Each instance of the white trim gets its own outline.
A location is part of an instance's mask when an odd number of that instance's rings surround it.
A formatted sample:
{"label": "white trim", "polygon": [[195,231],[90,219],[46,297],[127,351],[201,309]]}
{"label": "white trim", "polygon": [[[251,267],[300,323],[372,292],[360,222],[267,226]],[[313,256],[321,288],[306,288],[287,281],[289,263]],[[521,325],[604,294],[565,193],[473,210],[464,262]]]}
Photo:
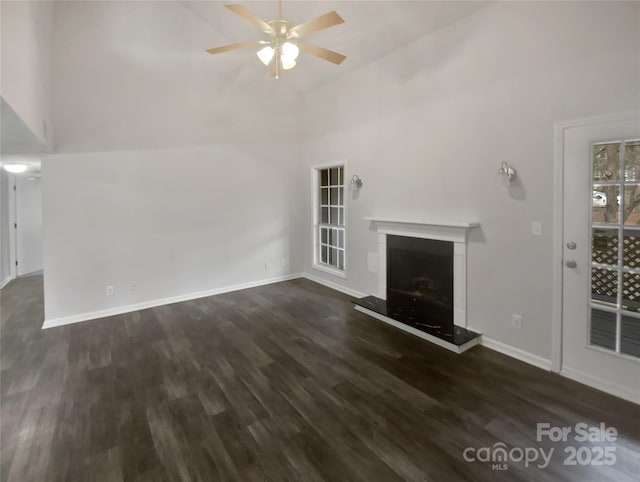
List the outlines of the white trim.
{"label": "white trim", "polygon": [[640,390],[635,391],[623,386],[602,378],[591,375],[581,371],[566,367],[563,367],[560,374],[565,377],[588,386],[618,397],[637,404],[640,404]]}
{"label": "white trim", "polygon": [[436,222],[432,220],[408,220],[371,216],[365,216],[364,219],[368,221],[380,223],[403,224],[422,225],[439,227],[460,228],[465,230],[481,225],[477,222],[454,222],[444,221]]}
{"label": "white trim", "polygon": [[556,122],[555,126],[564,129],[574,127],[589,126],[595,124],[620,121],[631,119],[638,116],[638,111],[632,110],[628,111],[588,117],[579,118]]}
{"label": "white trim", "polygon": [[2,289],[11,281],[16,278],[9,275],[1,282],[0,283],[0,289]]}
{"label": "white trim", "polygon": [[466,243],[467,233],[470,229],[481,226],[476,222],[458,223],[460,222],[441,222],[419,221],[396,220],[371,216],[366,216],[363,220],[370,221],[378,233],[422,238],[447,241],[458,243]]}
{"label": "white trim", "polygon": [[503,354],[547,371],[550,371],[552,367],[552,361],[547,359],[523,350],[508,345],[483,335],[482,338],[482,345],[488,348]]}
{"label": "white trim", "polygon": [[[634,403],[640,404],[640,391],[634,391],[628,388],[599,377],[594,376],[568,367],[563,367],[559,374],[562,376]],[[497,341],[482,335],[482,344],[483,346],[547,371],[553,371],[553,361],[544,358],[525,351]]]}
{"label": "white trim", "polygon": [[336,161],[334,162],[330,162],[314,164],[310,166],[313,169],[320,170],[339,167],[346,165],[346,161]]}
{"label": "white trim", "polygon": [[466,243],[454,242],[454,258],[453,262],[454,296],[453,304],[454,310],[454,324],[460,326],[467,327],[466,307],[467,275],[466,273],[467,269],[466,263],[467,249]]}
{"label": "white trim", "polygon": [[285,275],[268,279],[234,285],[205,291],[186,294],[173,297],[163,298],[140,303],[91,312],[83,313],[75,315],[45,320],[42,329],[46,329],[86,321],[122,314],[144,309],[196,299],[265,285],[296,279],[303,278],[357,298],[364,298],[366,294],[306,273],[297,273],[295,274]]}
{"label": "white trim", "polygon": [[563,329],[562,318],[563,284],[564,223],[563,217],[564,213],[564,134],[567,129],[609,122],[613,122],[636,117],[637,111],[624,112],[557,122],[554,125],[554,181],[553,185],[554,213],[553,222],[552,293],[552,350],[551,369],[555,372],[562,372],[562,357]]}
{"label": "white trim", "polygon": [[[311,230],[312,248],[311,267],[340,278],[347,278],[348,258],[347,252],[348,230],[347,215],[348,217],[348,187],[347,183],[348,169],[347,161],[334,162],[317,164],[310,166],[310,171],[311,179],[310,183],[311,205]],[[335,226],[343,229],[343,265],[344,269],[333,268],[329,265],[325,265],[318,260],[319,246],[319,231],[320,221],[319,216],[320,206],[317,186],[318,186],[319,171],[333,168],[342,168],[343,182],[342,186],[343,190],[343,216],[344,224],[341,226]]]}
{"label": "white trim", "polygon": [[362,298],[367,296],[366,294],[352,289],[337,283],[320,278],[305,272],[306,273],[302,273],[300,277],[302,277],[314,282],[335,290],[346,294],[355,298]]}
{"label": "white trim", "polygon": [[313,263],[312,268],[313,269],[327,273],[332,275],[335,276],[346,279],[347,278],[346,271],[342,270],[321,264],[314,264]]}
{"label": "white trim", "polygon": [[553,197],[554,201],[553,218],[553,232],[552,277],[552,324],[551,341],[552,345],[551,368],[553,372],[560,373],[562,366],[562,347],[563,339],[562,312],[563,288],[564,215],[564,132],[568,125],[556,123],[554,127],[554,170]]}
{"label": "white trim", "polygon": [[479,344],[482,337],[478,336],[467,342],[461,345],[456,345],[400,322],[381,314],[358,305],[356,305],[354,309],[384,322],[401,330],[428,341],[457,354],[461,354],[477,344]]}
{"label": "white trim", "polygon": [[[7,184],[9,191],[7,198],[8,223],[6,236],[8,237],[9,243],[9,273],[5,279],[0,282],[0,289],[4,288],[9,282],[16,278],[17,274],[16,261],[16,247],[17,243],[15,226],[16,220],[16,206],[15,175],[14,175],[6,171],[7,179]],[[2,226],[0,230],[4,230],[5,226]]]}
{"label": "white trim", "polygon": [[387,297],[387,277],[386,273],[387,269],[387,234],[378,233],[378,297],[381,299],[386,301]]}
{"label": "white trim", "polygon": [[633,363],[640,365],[640,358],[634,355],[624,353],[619,351],[615,351],[611,349],[602,347],[595,345],[590,344],[586,344],[584,348],[590,350],[606,355],[616,358],[626,360]]}
{"label": "white trim", "polygon": [[300,272],[296,274],[284,275],[268,279],[244,283],[215,289],[148,301],[140,303],[101,310],[64,317],[45,320],[42,329],[46,329],[75,323],[97,319],[165,305],[236,291],[270,284],[299,278],[303,276]]}
{"label": "white trim", "polygon": [[17,204],[16,181],[15,175],[9,173],[9,186],[10,190],[8,207],[9,209],[9,264],[11,280],[17,278],[17,231],[16,227],[17,219]]}

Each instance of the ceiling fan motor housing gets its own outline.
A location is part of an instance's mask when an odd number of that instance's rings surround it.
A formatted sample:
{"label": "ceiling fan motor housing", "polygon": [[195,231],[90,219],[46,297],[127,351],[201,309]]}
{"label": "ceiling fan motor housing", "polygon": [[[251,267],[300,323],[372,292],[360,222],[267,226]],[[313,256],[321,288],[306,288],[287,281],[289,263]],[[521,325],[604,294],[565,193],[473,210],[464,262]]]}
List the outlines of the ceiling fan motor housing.
{"label": "ceiling fan motor housing", "polygon": [[273,28],[274,32],[272,35],[275,38],[287,38],[287,33],[292,24],[289,21],[281,19],[272,20],[267,23]]}

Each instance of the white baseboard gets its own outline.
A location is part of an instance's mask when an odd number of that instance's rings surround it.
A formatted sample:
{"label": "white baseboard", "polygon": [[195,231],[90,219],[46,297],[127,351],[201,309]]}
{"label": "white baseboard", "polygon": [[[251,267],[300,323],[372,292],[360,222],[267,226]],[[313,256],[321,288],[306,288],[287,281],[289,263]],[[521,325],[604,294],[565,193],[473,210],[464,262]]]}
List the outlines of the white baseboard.
{"label": "white baseboard", "polygon": [[566,367],[563,367],[560,373],[561,375],[578,382],[607,393],[634,403],[640,404],[640,390],[634,390],[610,381],[581,371]]}
{"label": "white baseboard", "polygon": [[355,298],[362,298],[369,295],[363,293],[344,286],[315,276],[305,272],[300,275],[309,280],[346,294],[351,296]]}
{"label": "white baseboard", "polygon": [[45,320],[42,329],[46,329],[86,321],[117,315],[164,305],[176,303],[211,296],[224,293],[246,289],[270,284],[299,278],[303,276],[300,272],[296,274],[284,275],[268,279],[244,283],[205,291],[190,293],[173,297],[152,300],[144,302],[96,311],[83,313],[75,315]]}
{"label": "white baseboard", "polygon": [[482,335],[482,345],[488,348],[496,351],[529,364],[545,370],[550,371],[552,365],[550,360],[544,358],[526,351],[519,349],[490,338],[485,335]]}
{"label": "white baseboard", "polygon": [[[362,298],[368,295],[338,284],[322,279],[306,273],[297,273],[256,281],[239,284],[215,289],[148,301],[140,303],[52,319],[45,320],[42,329],[57,327],[131,312],[225,293],[256,287],[299,278],[305,278],[317,283],[357,298]],[[577,370],[565,367],[559,374],[578,382],[603,391],[631,402],[640,404],[640,391],[635,391],[628,388]],[[481,342],[483,346],[547,371],[551,370],[552,364],[549,360],[482,335]],[[0,283],[0,289],[7,285],[14,278],[10,276]]]}
{"label": "white baseboard", "polygon": [[0,289],[4,288],[8,283],[14,279],[15,278],[10,275],[1,282],[0,283]]}

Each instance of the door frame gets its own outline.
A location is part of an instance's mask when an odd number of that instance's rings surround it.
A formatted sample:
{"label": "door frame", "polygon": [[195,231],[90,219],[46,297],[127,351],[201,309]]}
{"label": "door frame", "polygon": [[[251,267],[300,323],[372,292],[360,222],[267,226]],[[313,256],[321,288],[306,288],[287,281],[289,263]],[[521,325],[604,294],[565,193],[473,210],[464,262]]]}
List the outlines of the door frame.
{"label": "door frame", "polygon": [[[638,117],[640,111],[627,111],[557,122],[554,125],[554,152],[553,215],[553,276],[552,285],[553,289],[552,302],[552,349],[551,370],[558,373],[562,372],[563,325],[562,314],[563,295],[564,227],[564,163],[565,133],[567,129],[609,122],[622,121]],[[605,387],[594,387],[600,389],[605,389]]]}
{"label": "door frame", "polygon": [[15,187],[16,183],[15,175],[7,172],[7,183],[9,191],[7,196],[8,222],[7,226],[2,226],[2,229],[7,229],[7,236],[9,247],[9,274],[4,280],[0,278],[0,289],[7,285],[11,281],[17,277],[17,268],[16,264],[17,256],[17,229],[15,228],[17,220],[16,219],[16,208],[17,204]]}
{"label": "door frame", "polygon": [[9,246],[10,268],[10,279],[12,280],[17,278],[18,249],[17,234],[17,184],[16,175],[10,173],[9,180],[9,186],[10,190],[9,197],[9,227],[10,231]]}

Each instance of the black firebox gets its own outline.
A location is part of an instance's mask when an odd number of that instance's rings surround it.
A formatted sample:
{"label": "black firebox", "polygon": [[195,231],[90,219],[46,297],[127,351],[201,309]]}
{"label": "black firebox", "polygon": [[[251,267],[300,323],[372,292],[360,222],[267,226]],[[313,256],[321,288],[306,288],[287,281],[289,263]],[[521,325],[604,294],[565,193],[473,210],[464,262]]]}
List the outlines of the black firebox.
{"label": "black firebox", "polygon": [[387,306],[390,311],[402,316],[403,320],[412,321],[417,327],[440,331],[447,334],[453,332],[453,278],[454,246],[452,242],[399,236],[387,236]]}

